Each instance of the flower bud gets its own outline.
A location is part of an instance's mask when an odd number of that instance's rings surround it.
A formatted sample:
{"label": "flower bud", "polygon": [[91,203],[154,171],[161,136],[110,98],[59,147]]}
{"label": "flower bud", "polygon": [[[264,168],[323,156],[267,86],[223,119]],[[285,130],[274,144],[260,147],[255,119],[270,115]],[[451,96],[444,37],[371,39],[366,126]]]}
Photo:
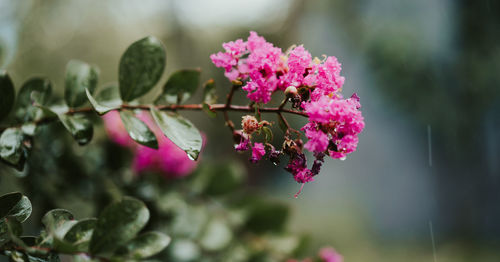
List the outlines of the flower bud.
{"label": "flower bud", "polygon": [[249,134],[249,135],[255,132],[259,127],[260,126],[258,121],[255,117],[250,115],[247,115],[242,117],[242,126],[244,133]]}
{"label": "flower bud", "polygon": [[289,96],[290,97],[294,97],[298,92],[296,87],[292,86],[288,86],[285,90],[285,95]]}

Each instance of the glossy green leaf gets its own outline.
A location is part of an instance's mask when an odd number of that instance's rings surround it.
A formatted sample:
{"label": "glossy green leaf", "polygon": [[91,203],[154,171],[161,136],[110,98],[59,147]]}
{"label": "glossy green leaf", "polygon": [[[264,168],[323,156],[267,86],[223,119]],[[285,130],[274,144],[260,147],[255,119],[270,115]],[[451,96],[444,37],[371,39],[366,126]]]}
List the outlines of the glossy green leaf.
{"label": "glossy green leaf", "polygon": [[120,108],[123,102],[121,101],[118,88],[116,85],[110,85],[97,94],[95,98],[92,95],[86,88],[87,97],[89,101],[94,109],[98,114],[102,115],[112,110]]}
{"label": "glossy green leaf", "polygon": [[154,134],[145,123],[136,117],[130,112],[126,111],[120,111],[120,115],[123,123],[129,135],[132,139],[138,143],[151,148],[158,149],[158,143],[155,135]]}
{"label": "glossy green leaf", "polygon": [[79,145],[84,145],[90,142],[93,136],[93,126],[89,119],[82,115],[77,115],[59,114],[58,116],[61,122],[64,126],[71,134]]}
{"label": "glossy green leaf", "polygon": [[213,79],[210,79],[204,83],[203,90],[204,103],[209,104],[215,104],[217,101],[216,89],[215,82]]}
{"label": "glossy green leaf", "polygon": [[0,219],[0,246],[10,241],[12,241],[16,243],[20,242],[19,236],[22,234],[23,230],[21,223],[15,219],[10,219],[10,217],[6,218],[4,218]]}
{"label": "glossy green leaf", "polygon": [[5,70],[0,70],[0,120],[1,120],[7,116],[12,108],[14,104],[15,98],[15,91],[13,83],[8,74]]}
{"label": "glossy green leaf", "polygon": [[151,107],[151,112],[154,119],[162,131],[164,135],[180,148],[185,151],[190,159],[195,160],[197,159],[201,150],[202,144],[202,138],[200,133],[196,127],[188,120],[177,114],[168,113],[159,111],[153,107]]}
{"label": "glossy green leaf", "polygon": [[111,254],[115,249],[133,239],[138,232],[144,227],[149,219],[149,212],[144,203],[136,199],[128,197],[124,197],[121,201],[112,204],[103,210],[103,211],[98,218],[97,224],[92,235],[89,248],[90,253],[94,255],[99,254]]}
{"label": "glossy green leaf", "polygon": [[166,247],[167,247],[171,240],[171,238],[164,234],[159,232],[148,232],[138,236],[132,240],[116,250],[115,254],[121,257],[126,257],[134,259],[141,259],[149,257],[154,255],[162,251]]}
{"label": "glossy green leaf", "polygon": [[130,45],[121,58],[119,68],[119,86],[121,97],[124,101],[131,101],[145,94],[153,88],[162,76],[166,62],[166,52],[161,42],[155,37],[150,36],[137,41]]}
{"label": "glossy green leaf", "polygon": [[49,211],[43,216],[42,221],[49,235],[54,236],[58,238],[63,238],[63,237],[73,225],[74,225],[78,222],[74,218],[73,214],[67,210],[63,209],[55,209]]}
{"label": "glossy green leaf", "polygon": [[12,193],[6,194],[0,197],[0,218],[9,217],[9,219],[14,219],[21,223],[25,221],[30,215],[32,211],[31,203],[28,198],[17,192]]}
{"label": "glossy green leaf", "polygon": [[82,251],[87,250],[93,231],[97,223],[97,219],[93,218],[82,220],[74,224],[64,236],[63,240],[77,247],[77,250]]}
{"label": "glossy green leaf", "polygon": [[27,152],[23,145],[24,135],[21,129],[15,128],[8,128],[1,134],[0,139],[0,156],[2,160],[20,170],[22,170],[25,161],[27,156]]}
{"label": "glossy green leaf", "polygon": [[92,218],[81,220],[71,227],[69,231],[65,234],[64,239],[66,241],[73,243],[77,243],[86,241],[90,241],[91,236],[94,229],[97,223],[97,219],[93,218]]}
{"label": "glossy green leaf", "polygon": [[32,94],[36,92],[36,102],[41,105],[46,105],[50,98],[52,93],[52,85],[49,80],[44,78],[38,77],[33,77],[24,83],[19,92],[16,103],[16,117],[24,121],[28,121],[39,118],[41,113],[41,109],[33,106]]}
{"label": "glossy green leaf", "polygon": [[160,104],[179,104],[189,99],[199,86],[200,78],[201,73],[199,69],[183,69],[175,72],[171,75],[166,83],[163,88],[162,92],[155,102],[155,103]]}
{"label": "glossy green leaf", "polygon": [[71,60],[67,65],[66,69],[65,90],[65,100],[68,106],[73,107],[77,107],[82,105],[87,101],[87,97],[85,91],[87,88],[92,95],[97,86],[99,71],[96,66],[92,66],[84,62],[76,60]]}

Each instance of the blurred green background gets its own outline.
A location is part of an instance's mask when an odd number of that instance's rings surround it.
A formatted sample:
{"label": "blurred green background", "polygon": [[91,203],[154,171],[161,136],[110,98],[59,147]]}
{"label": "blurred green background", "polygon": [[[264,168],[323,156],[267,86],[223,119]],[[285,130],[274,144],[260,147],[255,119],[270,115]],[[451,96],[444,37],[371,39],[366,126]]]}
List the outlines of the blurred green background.
{"label": "blurred green background", "polygon": [[[345,97],[357,92],[361,98],[366,127],[360,138],[358,150],[343,161],[329,159],[315,182],[307,184],[298,200],[292,197],[299,187],[287,173],[269,163],[249,165],[249,187],[267,197],[284,201],[293,207],[288,227],[293,231],[308,234],[316,244],[330,243],[349,261],[500,261],[500,40],[500,1],[448,0],[295,0],[252,1],[216,0],[70,1],[0,0],[0,68],[8,70],[17,87],[33,75],[47,76],[54,84],[56,93],[62,95],[65,65],[74,58],[98,65],[101,70],[100,85],[117,80],[119,58],[129,44],[147,35],[154,35],[163,41],[167,50],[167,75],[176,69],[201,67],[203,80],[215,77],[220,97],[230,88],[221,71],[211,64],[209,55],[222,50],[221,43],[247,37],[250,30],[256,31],[284,50],[292,44],[303,44],[314,56],[335,55],[343,65]],[[246,155],[237,156],[232,149],[232,141],[220,118],[213,120],[200,113],[185,113],[208,137],[202,161],[231,161],[236,158],[246,163]],[[2,173],[0,177],[0,193],[9,192],[27,182]],[[63,205],[69,209],[78,209],[77,201],[67,200]],[[77,155],[89,154],[89,148],[77,148]],[[295,125],[302,125],[305,119],[292,119]],[[96,137],[103,136],[103,128],[96,128]],[[160,91],[156,89],[149,94],[150,99]],[[235,102],[245,102],[240,93]],[[193,97],[190,101],[194,103],[201,97]]]}

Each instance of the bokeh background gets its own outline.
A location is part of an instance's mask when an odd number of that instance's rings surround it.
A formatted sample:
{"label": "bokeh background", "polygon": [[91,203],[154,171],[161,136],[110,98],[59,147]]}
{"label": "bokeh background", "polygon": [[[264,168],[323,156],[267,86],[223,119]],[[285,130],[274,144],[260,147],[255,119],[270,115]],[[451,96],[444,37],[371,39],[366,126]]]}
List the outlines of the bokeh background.
{"label": "bokeh background", "polygon": [[[344,93],[347,97],[356,91],[361,98],[367,127],[361,135],[358,150],[343,161],[329,159],[315,182],[307,184],[298,200],[292,197],[299,187],[285,171],[268,163],[248,166],[250,176],[249,187],[267,197],[283,201],[292,206],[293,212],[288,226],[292,231],[310,235],[314,244],[330,243],[349,261],[500,261],[500,2],[487,0],[295,0],[251,1],[219,0],[65,1],[0,0],[0,67],[8,70],[17,87],[31,75],[47,76],[54,84],[56,93],[62,94],[66,62],[74,58],[98,65],[101,71],[100,84],[116,81],[119,58],[129,44],[147,35],[153,35],[162,40],[167,50],[167,67],[165,77],[176,69],[201,67],[203,80],[214,77],[221,97],[230,87],[222,72],[211,64],[209,55],[221,50],[221,43],[248,36],[252,29],[283,49],[295,44],[303,44],[314,56],[335,55],[343,65]],[[231,139],[220,118],[213,120],[200,113],[185,113],[208,137],[202,161],[247,161],[248,155],[237,156],[233,151]],[[26,184],[3,173],[0,177],[0,192],[7,192]],[[77,209],[77,200],[65,202],[64,207]],[[303,119],[291,119],[295,125],[303,125]],[[150,98],[159,93],[158,88],[148,94]],[[76,154],[88,154],[83,147]],[[245,102],[240,93],[236,101]],[[196,102],[199,96],[189,101]]]}

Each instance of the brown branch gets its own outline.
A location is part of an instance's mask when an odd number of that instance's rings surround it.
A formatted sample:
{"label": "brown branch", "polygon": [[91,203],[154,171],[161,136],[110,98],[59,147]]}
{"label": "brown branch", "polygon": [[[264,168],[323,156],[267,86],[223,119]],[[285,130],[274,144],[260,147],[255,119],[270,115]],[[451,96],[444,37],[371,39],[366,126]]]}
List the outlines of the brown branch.
{"label": "brown branch", "polygon": [[[230,105],[234,91],[234,89],[228,96],[228,102],[225,104],[214,104],[209,106],[209,109],[213,111],[219,111],[224,112],[226,122],[233,123],[229,120],[228,111],[243,112],[254,112],[254,108],[250,106]],[[184,105],[164,105],[156,106],[156,109],[164,111],[189,110],[194,111],[199,111],[203,109],[201,104],[188,104]],[[259,108],[259,112],[274,113],[285,113],[303,116],[308,116],[305,112],[298,111],[276,107],[271,107],[265,108]],[[47,118],[43,118],[39,120],[11,126],[0,127],[0,132],[2,132],[8,128],[20,128],[23,124],[32,123],[38,125],[51,123],[57,120],[57,117],[49,117]],[[122,105],[118,110],[128,109],[131,110],[150,110],[150,105]],[[95,110],[91,107],[86,107],[84,108],[79,108],[70,110],[65,114],[72,115],[82,113],[89,113]],[[231,130],[235,129],[233,124],[232,128],[230,125]]]}

